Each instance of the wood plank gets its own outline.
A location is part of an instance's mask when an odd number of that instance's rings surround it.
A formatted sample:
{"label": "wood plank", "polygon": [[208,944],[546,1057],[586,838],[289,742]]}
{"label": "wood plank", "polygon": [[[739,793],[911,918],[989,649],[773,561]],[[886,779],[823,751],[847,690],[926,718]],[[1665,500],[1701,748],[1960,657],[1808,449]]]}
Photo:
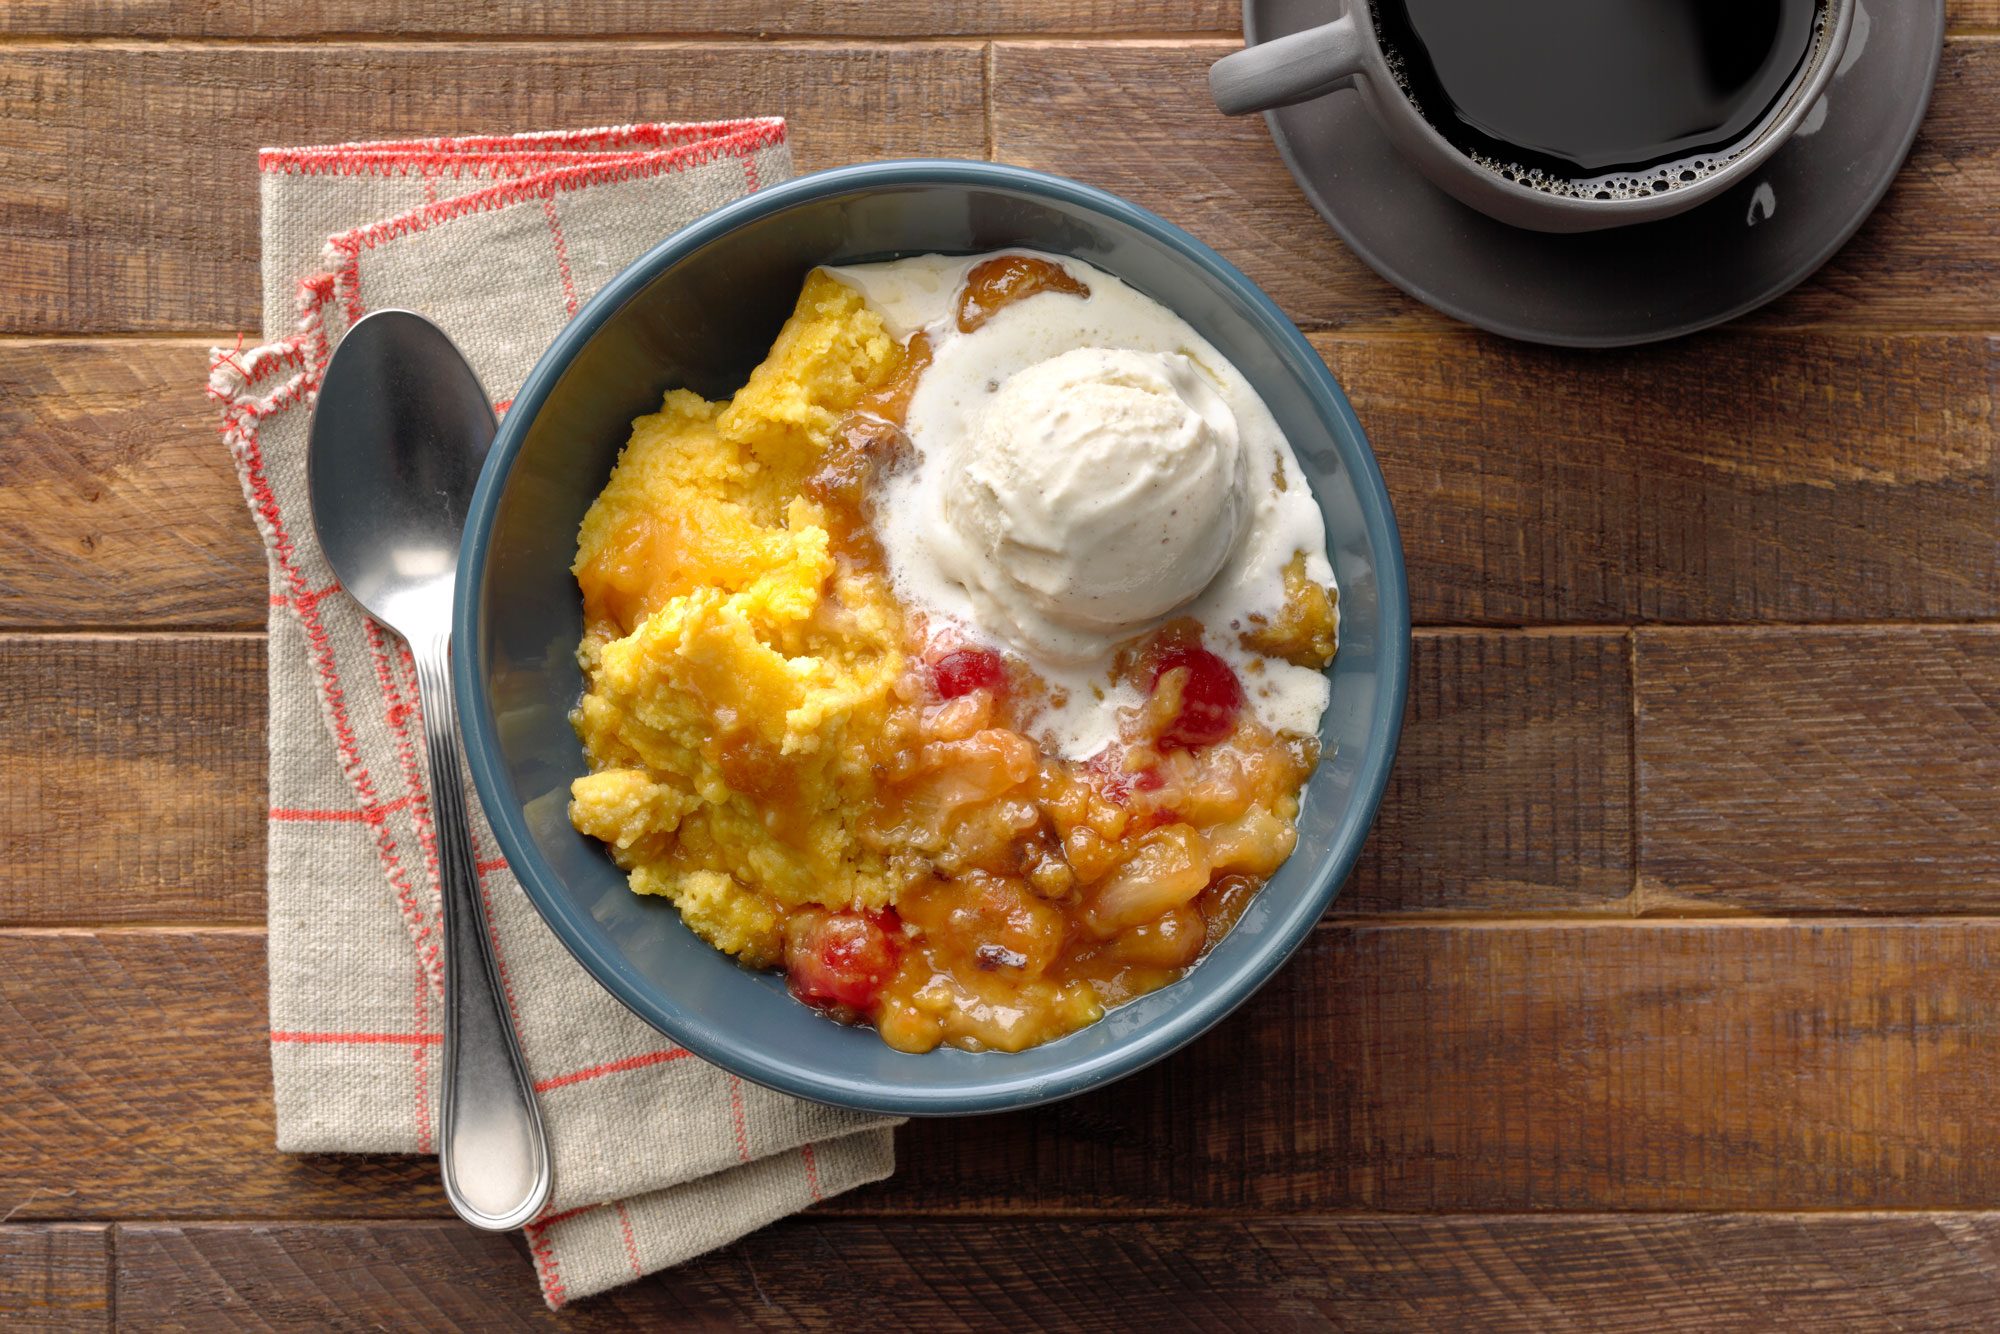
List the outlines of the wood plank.
{"label": "wood plank", "polygon": [[802,171],[858,160],[925,155],[979,157],[985,146],[983,52],[977,44],[867,45],[710,44],[524,45],[508,47],[400,44],[356,46],[154,48],[10,46],[0,53],[0,123],[16,127],[0,140],[0,331],[202,330],[258,327],[256,149],[260,145],[768,114],[790,117],[796,163]]}
{"label": "wood plank", "polygon": [[1399,1212],[1992,1207],[2000,1198],[2000,1167],[1985,1150],[1995,1078],[2000,1078],[2000,924],[1942,923],[1641,923],[1358,927],[1320,933],[1252,1004],[1189,1050],[1100,1095],[974,1124],[913,1122],[900,1137],[899,1175],[855,1194],[849,1207],[1052,1208],[1076,1201],[1104,1208],[1364,1209]]}
{"label": "wood plank", "polygon": [[1281,162],[1261,117],[1224,118],[1215,113],[1206,88],[1206,67],[1238,44],[1231,42],[1118,45],[1004,42],[993,46],[992,136],[995,159],[1079,178],[1155,210],[1215,247],[1276,299],[1294,320],[1313,327],[1442,329],[1449,323],[1383,281],[1351,254],[1301,195]]}
{"label": "wood plank", "polygon": [[206,347],[194,342],[63,342],[0,343],[0,515],[0,626],[83,628],[93,626],[262,627],[266,596],[263,553],[226,451],[218,439],[215,406],[206,396]]}
{"label": "wood plank", "polygon": [[1808,632],[1644,631],[1638,640],[1641,899],[1716,908],[1814,908],[1910,913],[1990,909],[2000,888],[2000,725],[2000,627],[1819,629]]}
{"label": "wood plank", "polygon": [[207,1329],[246,1309],[285,1323],[443,1330],[528,1326],[573,1329],[683,1328],[852,1329],[859,1311],[890,1312],[904,1328],[1405,1328],[1449,1323],[1499,1331],[1764,1328],[1782,1321],[1858,1330],[1978,1326],[2000,1317],[1992,1275],[2000,1259],[2000,1218],[1981,1213],[1846,1217],[1746,1215],[964,1220],[806,1218],[780,1223],[718,1252],[554,1314],[542,1309],[523,1243],[448,1223],[221,1225],[139,1224],[119,1228],[118,1296],[120,1316],[154,1330]]}
{"label": "wood plank", "polygon": [[1337,901],[1336,913],[1509,912],[1620,908],[1632,888],[1630,802],[1631,703],[1628,638],[1624,632],[1546,635],[1479,632],[1419,635],[1415,638],[1411,690],[1397,763],[1363,859]]}
{"label": "wood plank", "polygon": [[0,866],[0,924],[142,921],[191,917],[206,921],[262,921],[265,811],[265,658],[261,636],[36,636],[0,636],[0,803],[4,866]]}
{"label": "wood plank", "polygon": [[[1297,192],[1259,118],[1225,120],[1215,115],[1205,87],[1207,65],[1234,46],[1227,42],[1118,45],[1002,42],[994,47],[993,142],[998,159],[1051,170],[1109,188],[1161,213],[1215,245],[1304,325],[1342,328],[1439,328],[1445,321],[1378,278],[1350,254]],[[1949,40],[1934,103],[1913,155],[1881,210],[1831,266],[1765,315],[1765,323],[1987,329],[2000,323],[2000,216],[1987,205],[2000,181],[2000,135],[1988,110],[2000,99],[2000,44],[1985,36]]]}
{"label": "wood plank", "polygon": [[1313,341],[1350,395],[1388,479],[1409,560],[1414,618],[1429,622],[1722,621],[1994,617],[2000,606],[2000,340],[1977,336],[1732,331],[1659,346],[1592,354],[1533,347],[1467,331],[1417,339],[1315,335]]}
{"label": "wood plank", "polygon": [[[118,636],[83,638],[0,635],[0,720],[0,755],[25,779],[0,796],[0,826],[9,854],[0,924],[61,925],[136,921],[253,922],[263,918],[265,687],[261,637]],[[1398,767],[1364,858],[1338,904],[1341,913],[1619,911],[1631,887],[1629,793],[1630,698],[1625,635],[1479,633],[1417,636],[1413,688]],[[116,895],[79,895],[80,885],[116,886]],[[50,679],[76,683],[51,693]]]}
{"label": "wood plank", "polygon": [[289,3],[256,0],[219,9],[201,0],[125,0],[78,5],[57,0],[12,0],[0,10],[0,33],[135,38],[199,38],[399,35],[472,37],[737,35],[764,36],[915,37],[1035,33],[1101,34],[1160,33],[1235,33],[1240,31],[1240,6],[1227,0],[965,0],[941,4],[926,0],[601,0],[589,5],[548,4],[525,0],[490,0],[470,5],[449,0],[311,0]]}
{"label": "wood plank", "polygon": [[445,1207],[433,1160],[357,1155],[288,1156],[275,1151],[262,931],[145,931],[0,933],[0,1143],[0,1212],[16,1219],[238,1216],[443,1215]]}
{"label": "wood plank", "polygon": [[109,1329],[111,1308],[108,1228],[90,1225],[6,1225],[0,1225],[0,1325],[55,1332]]}
{"label": "wood plank", "polygon": [[[0,112],[35,132],[0,142],[0,213],[14,222],[0,246],[0,328],[33,331],[244,327],[255,323],[253,141],[507,129],[529,124],[777,111],[794,117],[802,167],[922,152],[980,156],[984,143],[979,50],[969,46],[634,45],[516,47],[500,62],[472,47],[398,45],[175,49],[12,47],[0,61]],[[1201,90],[1206,64],[1231,47],[1221,41],[1162,44],[1004,43],[995,48],[995,144],[1001,157],[1077,175],[1129,194],[1216,241],[1308,324],[1440,328],[1443,322],[1364,270],[1300,200],[1259,123],[1215,118]],[[1982,204],[2000,171],[1988,107],[2000,93],[2000,45],[1987,38],[1953,39],[1930,122],[1888,205],[1829,270],[1766,317],[1771,321],[1988,327],[2000,311],[2000,269],[1988,262],[2000,223]],[[459,90],[446,108],[427,93],[440,85]]]}
{"label": "wood plank", "polygon": [[[997,0],[993,3],[934,5],[915,0],[816,0],[779,6],[763,0],[606,0],[590,6],[535,5],[522,0],[492,0],[474,7],[440,0],[394,0],[386,5],[354,0],[285,4],[257,2],[216,10],[198,0],[129,0],[80,6],[57,0],[14,0],[0,11],[0,34],[137,38],[357,36],[652,36],[687,35],[905,37],[1056,33],[1112,36],[1134,33],[1234,34],[1240,30],[1240,8],[1226,0],[1139,0],[1115,5],[1105,0]],[[1947,0],[1948,21],[1953,31],[1977,31],[2000,26],[2000,0]]]}
{"label": "wood plank", "polygon": [[[1633,911],[1962,911],[1990,902],[1996,891],[1992,765],[1977,745],[2000,684],[1992,629],[1646,632],[1641,742],[1642,883]],[[262,642],[254,637],[15,636],[0,638],[0,749],[17,781],[0,795],[9,866],[0,919],[15,924],[178,920],[251,921],[261,916],[264,728]],[[1338,913],[1533,912],[1611,906],[1629,889],[1628,719],[1621,634],[1420,633],[1403,750],[1376,830]],[[82,885],[116,886],[116,894],[79,895]],[[1863,825],[1846,818],[1857,808],[1881,812]]]}
{"label": "wood plank", "polygon": [[[1235,34],[1240,31],[1241,7],[1226,0],[994,0],[979,4],[935,4],[922,0],[804,0],[778,5],[766,0],[603,0],[588,6],[534,4],[526,0],[489,0],[476,6],[441,0],[298,0],[284,4],[258,0],[218,9],[201,0],[119,0],[80,5],[58,0],[14,0],[0,9],[0,34],[132,38],[202,38],[400,35],[405,36],[652,36],[686,35],[908,37],[1053,33],[1112,36],[1135,33]],[[2000,0],[1947,0],[1948,23],[1955,32],[2000,27]]]}
{"label": "wood plank", "polygon": [[[1410,1212],[1990,1208],[2000,1199],[2000,1161],[1986,1149],[2000,1058],[2000,922],[1840,922],[1798,924],[1654,922],[1355,926],[1321,932],[1254,1002],[1194,1047],[1112,1089],[1029,1113],[912,1125],[901,1134],[899,1175],[831,1204],[834,1212],[1144,1211]],[[39,1219],[409,1217],[443,1212],[430,1164],[412,1159],[283,1156],[274,1151],[264,1037],[263,942],[258,932],[0,933],[0,1136],[16,1150],[0,1160],[0,1212]]]}
{"label": "wood plank", "polygon": [[[1352,397],[1398,505],[1419,624],[1972,618],[2000,615],[2000,407],[2000,341],[1983,335],[1728,331],[1662,347],[1585,354],[1530,347],[1459,329],[1410,338],[1319,333],[1312,340]],[[265,596],[259,548],[203,393],[201,345],[183,340],[0,342],[0,435],[14,445],[0,460],[0,542],[15,558],[0,574],[0,624],[58,628],[83,624],[241,628],[262,624]]]}
{"label": "wood plank", "polygon": [[[1727,334],[1702,340],[1698,359],[1660,347],[1597,356],[1615,393],[1585,392],[1571,365],[1576,356],[1460,333],[1429,340],[1319,335],[1317,344],[1349,388],[1370,430],[1399,506],[1422,620],[1893,615],[1902,607],[1934,615],[1992,615],[1995,589],[1994,339],[1937,335]],[[107,620],[145,617],[248,619],[261,613],[262,585],[253,574],[211,584],[201,551],[171,537],[182,508],[148,509],[173,495],[254,544],[220,449],[207,434],[169,437],[154,466],[120,467],[121,441],[145,439],[146,404],[187,396],[176,411],[199,414],[191,381],[179,378],[181,343],[9,344],[20,382],[48,387],[18,410],[28,448],[8,456],[13,477],[102,478],[96,506],[121,517],[103,524],[99,552],[121,551],[120,568],[155,552],[148,596],[104,610]],[[1462,868],[1466,878],[1442,896],[1414,870],[1409,840],[1381,841],[1351,900],[1379,911],[1478,906],[1465,885],[1478,878],[1512,879],[1482,859],[1531,853],[1504,826],[1441,824],[1420,808],[1400,828],[1439,835],[1427,865]],[[45,551],[36,580],[9,585],[15,617],[60,626],[66,606],[91,602],[112,576],[62,556],[73,519],[60,509],[10,503],[0,491],[19,548]],[[1420,761],[1415,732],[1399,771],[1399,786],[1425,792],[1457,757],[1448,751]],[[1566,769],[1546,752],[1507,773],[1506,782],[1557,782]],[[65,437],[65,384],[102,427]],[[68,885],[46,885],[61,905],[32,920],[79,920]],[[1575,905],[1570,892],[1506,905],[1521,911]],[[1565,688],[1551,676],[1519,682],[1517,699]],[[238,908],[257,901],[255,884],[221,889]],[[255,727],[218,739],[218,744],[261,745]],[[256,831],[231,827],[225,843],[241,849]],[[1538,396],[1507,391],[1506,384],[1549,385]],[[139,386],[132,390],[119,370],[121,351]],[[153,875],[116,862],[121,880]],[[27,691],[38,668],[21,663]],[[1807,906],[1835,907],[1814,891]],[[1384,833],[1396,835],[1395,800]]]}

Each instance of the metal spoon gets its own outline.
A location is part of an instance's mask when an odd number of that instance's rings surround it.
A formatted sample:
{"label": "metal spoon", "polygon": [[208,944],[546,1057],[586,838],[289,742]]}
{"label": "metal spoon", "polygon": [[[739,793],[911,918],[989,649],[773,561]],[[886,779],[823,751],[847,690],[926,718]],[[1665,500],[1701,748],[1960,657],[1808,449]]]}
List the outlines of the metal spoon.
{"label": "metal spoon", "polygon": [[543,1127],[502,994],[477,881],[464,803],[449,655],[456,564],[469,501],[497,426],[492,408],[473,370],[439,327],[411,311],[387,310],[366,315],[341,340],[326,371],[311,425],[308,478],[315,529],[333,573],[362,607],[408,642],[416,665],[439,853],[445,953],[445,1006],[440,1164],[445,1191],[461,1218],[483,1229],[519,1227],[537,1214],[548,1197],[552,1172]]}

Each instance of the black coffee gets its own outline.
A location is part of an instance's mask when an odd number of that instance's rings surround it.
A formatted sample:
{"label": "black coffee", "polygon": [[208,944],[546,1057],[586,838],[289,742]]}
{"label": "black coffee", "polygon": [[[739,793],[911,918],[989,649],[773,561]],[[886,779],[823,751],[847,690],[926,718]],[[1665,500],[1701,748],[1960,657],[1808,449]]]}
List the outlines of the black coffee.
{"label": "black coffee", "polygon": [[1722,156],[1754,133],[1787,92],[1814,44],[1819,0],[1375,0],[1378,30],[1408,93],[1430,122],[1463,151],[1499,169],[1523,168],[1570,180],[1646,174],[1666,164],[1686,163],[1681,180],[1704,175],[1704,159]]}

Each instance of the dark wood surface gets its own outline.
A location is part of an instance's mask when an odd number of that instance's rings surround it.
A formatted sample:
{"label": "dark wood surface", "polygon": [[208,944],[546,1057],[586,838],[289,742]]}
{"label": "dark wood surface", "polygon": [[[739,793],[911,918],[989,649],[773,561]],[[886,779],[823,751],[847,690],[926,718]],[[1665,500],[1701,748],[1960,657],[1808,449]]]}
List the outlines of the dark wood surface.
{"label": "dark wood surface", "polygon": [[1773,885],[1785,885],[1798,909],[1946,913],[2000,907],[2000,654],[2000,626],[1646,631],[1638,640],[1639,891],[1728,905],[1765,898]]}
{"label": "dark wood surface", "polygon": [[[1992,1327],[2000,1314],[2000,619],[2000,121],[2000,0],[1957,0],[1934,111],[1881,211],[1819,277],[1738,327],[1627,353],[1553,353],[1463,330],[1407,300],[1349,256],[1294,191],[1260,121],[1221,121],[1205,105],[1202,70],[1236,40],[1234,1],[524,1],[20,0],[0,7],[0,1039],[0,1322],[26,1328],[852,1326],[860,1316],[917,1327],[1511,1328]],[[550,1317],[516,1242],[454,1224],[426,1161],[276,1153],[264,1036],[262,556],[202,392],[207,345],[256,333],[256,145],[744,112],[789,115],[801,167],[907,154],[994,155],[1117,189],[1190,227],[1266,283],[1341,378],[1374,442],[1403,526],[1419,633],[1402,756],[1363,864],[1300,958],[1214,1035],[1116,1088],[1032,1113],[908,1127],[895,1176],[686,1266]]]}
{"label": "dark wood surface", "polygon": [[1505,1330],[1657,1330],[1664,1326],[1756,1328],[1793,1320],[1819,1327],[1971,1328],[1997,1315],[1989,1274],[2000,1258],[2000,1220],[1953,1215],[1727,1216],[1632,1215],[1000,1220],[830,1219],[785,1221],[761,1235],[756,1255],[726,1250],[652,1281],[617,1290],[557,1318],[537,1309],[522,1244],[444,1223],[137,1225],[120,1228],[116,1261],[121,1316],[151,1329],[203,1331],[218,1311],[263,1313],[288,1323],[361,1328],[356,1312],[402,1311],[429,1329],[554,1328],[590,1329],[867,1327],[857,1314],[889,1312],[923,1330],[1116,1328],[1281,1330],[1477,1327]]}
{"label": "dark wood surface", "polygon": [[[1418,624],[1522,626],[2000,618],[2000,342],[1986,334],[1722,330],[1663,346],[1597,354],[1534,348],[1454,328],[1403,336],[1316,332],[1311,340],[1341,380],[1368,430],[1398,510]],[[0,629],[261,629],[266,603],[260,548],[226,452],[217,448],[204,385],[208,339],[0,338],[0,543]]]}
{"label": "dark wood surface", "polygon": [[[2000,925],[1942,921],[1495,920],[1334,924],[1319,932],[1256,1002],[1174,1059],[1100,1093],[1024,1114],[914,1123],[901,1133],[898,1175],[825,1205],[824,1213],[1006,1214],[1397,1211],[1956,1209],[2000,1199],[2000,1162],[1987,1133],[2000,1065]],[[372,1218],[433,1216],[442,1210],[433,1166],[423,1159],[280,1155],[272,1146],[261,929],[17,930],[0,937],[0,1126],[9,1136],[0,1182],[17,1220]]]}
{"label": "dark wood surface", "polygon": [[227,451],[219,448],[212,405],[204,393],[208,340],[0,340],[0,545],[0,627],[64,630],[141,627],[263,630],[266,598],[263,552]]}
{"label": "dark wood surface", "polygon": [[112,1280],[108,1228],[101,1225],[55,1224],[0,1227],[0,1321],[26,1328],[55,1331],[104,1329],[109,1325]]}
{"label": "dark wood surface", "polygon": [[265,813],[265,655],[262,635],[55,635],[0,635],[0,761],[8,780],[0,786],[0,826],[6,830],[8,893],[0,903],[0,925],[154,921],[261,922]]}

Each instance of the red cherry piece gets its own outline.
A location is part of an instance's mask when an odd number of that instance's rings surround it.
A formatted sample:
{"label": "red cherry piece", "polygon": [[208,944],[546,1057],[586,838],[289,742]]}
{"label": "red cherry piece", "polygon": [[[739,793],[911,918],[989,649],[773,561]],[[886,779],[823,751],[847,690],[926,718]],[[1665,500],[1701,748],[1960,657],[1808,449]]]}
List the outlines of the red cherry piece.
{"label": "red cherry piece", "polygon": [[999,655],[991,650],[976,648],[954,650],[940,657],[932,666],[938,694],[945,699],[958,698],[980,687],[999,692],[1006,683],[1005,665]]}
{"label": "red cherry piece", "polygon": [[860,1012],[870,1011],[895,971],[900,952],[900,921],[892,911],[877,914],[839,913],[826,915],[791,943],[787,951],[788,984],[793,994],[804,1003],[821,1007],[844,1006]]}
{"label": "red cherry piece", "polygon": [[1158,738],[1158,744],[1170,748],[1192,749],[1221,741],[1231,735],[1245,698],[1237,675],[1223,659],[1198,645],[1176,644],[1163,648],[1154,659],[1152,685],[1156,690],[1163,675],[1178,668],[1186,668],[1180,710]]}

